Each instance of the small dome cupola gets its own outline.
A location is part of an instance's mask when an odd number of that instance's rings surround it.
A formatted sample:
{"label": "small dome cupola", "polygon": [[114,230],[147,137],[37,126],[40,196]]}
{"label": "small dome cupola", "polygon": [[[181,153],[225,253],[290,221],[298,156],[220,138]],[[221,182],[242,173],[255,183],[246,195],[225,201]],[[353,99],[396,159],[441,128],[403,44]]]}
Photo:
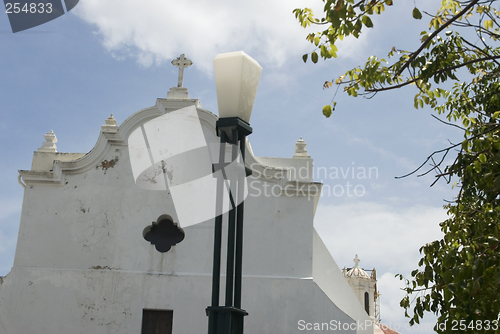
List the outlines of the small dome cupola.
{"label": "small dome cupola", "polygon": [[356,253],[354,260],[355,266],[351,269],[344,275],[347,277],[354,277],[365,278],[370,279],[370,275],[366,274],[368,273],[360,267],[359,266],[360,259],[359,259],[357,254]]}

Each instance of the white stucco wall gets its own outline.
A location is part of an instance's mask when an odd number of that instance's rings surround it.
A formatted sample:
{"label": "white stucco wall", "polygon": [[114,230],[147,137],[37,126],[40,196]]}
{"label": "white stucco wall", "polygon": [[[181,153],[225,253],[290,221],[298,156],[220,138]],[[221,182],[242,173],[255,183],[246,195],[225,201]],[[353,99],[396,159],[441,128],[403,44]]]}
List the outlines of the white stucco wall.
{"label": "white stucco wall", "polygon": [[[211,276],[201,276],[154,274],[145,275],[104,269],[83,271],[74,270],[15,269],[9,275],[2,289],[8,291],[2,294],[3,300],[9,300],[1,305],[2,321],[0,328],[5,333],[140,333],[143,308],[173,309],[173,333],[206,333],[208,321],[204,310],[210,298]],[[304,333],[299,328],[300,323],[329,323],[333,320],[348,324],[352,320],[338,309],[311,280],[246,277],[243,282],[244,286],[242,300],[249,315],[245,320],[245,333]],[[318,333],[332,333],[330,329]],[[344,331],[349,334],[355,331]]]}
{"label": "white stucco wall", "polygon": [[373,331],[371,320],[362,306],[357,300],[357,296],[345,278],[342,272],[339,268],[316,231],[314,229],[313,238],[314,247],[313,264],[313,274],[314,280],[330,299],[342,310],[353,319],[357,319],[361,324],[369,324],[368,328],[359,329],[358,333],[372,333]]}
{"label": "white stucco wall", "polygon": [[[0,283],[0,333],[140,333],[143,308],[174,309],[173,333],[198,333],[206,331],[208,321],[204,310],[210,304],[214,219],[184,229],[185,239],[166,253],[160,253],[142,237],[143,229],[161,215],[175,212],[169,193],[141,190],[134,184],[126,144],[127,135],[141,124],[164,113],[190,105],[200,106],[197,100],[159,100],[156,106],[142,110],[128,118],[118,129],[102,132],[93,151],[73,161],[56,161],[51,170],[47,167],[47,158],[37,151],[36,160],[43,161],[44,171],[20,171],[26,185],[18,241],[13,269]],[[313,227],[314,210],[319,196],[319,185],[307,180],[291,179],[282,171],[285,167],[307,165],[312,159],[292,160],[282,166],[266,166],[248,150],[246,163],[254,169],[254,176],[248,180],[254,188],[245,202],[245,215],[242,307],[251,314],[245,318],[245,333],[303,333],[297,324],[302,320],[307,323],[338,321],[342,323],[365,319],[364,312],[347,284]],[[215,115],[198,107],[205,135],[215,140]],[[265,196],[265,190],[273,188],[275,192]]]}

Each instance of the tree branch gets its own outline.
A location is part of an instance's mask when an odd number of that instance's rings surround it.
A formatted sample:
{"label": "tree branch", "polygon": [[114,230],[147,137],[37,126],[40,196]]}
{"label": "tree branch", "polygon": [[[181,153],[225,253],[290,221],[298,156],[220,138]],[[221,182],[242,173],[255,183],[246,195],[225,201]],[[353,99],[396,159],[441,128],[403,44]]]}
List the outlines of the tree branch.
{"label": "tree branch", "polygon": [[[458,146],[462,144],[460,143],[455,145],[454,145],[444,149],[435,151],[430,155],[428,157],[420,166],[411,172],[405,175],[397,177],[394,177],[397,179],[404,178],[413,174],[420,170],[434,155],[445,151],[447,152],[453,148]],[[430,169],[433,170],[434,168]]]}
{"label": "tree branch", "polygon": [[[482,49],[472,43],[468,41],[462,37],[460,37],[463,42],[485,55],[487,56],[491,56],[489,54]],[[496,60],[492,60],[499,66],[500,66],[500,62],[499,64]],[[486,45],[485,46],[486,48]]]}
{"label": "tree branch", "polygon": [[406,85],[414,83],[419,80],[419,78],[415,78],[413,79],[405,82],[394,86],[391,86],[374,89],[367,89],[366,91],[370,93],[374,93],[400,88],[406,86]]}
{"label": "tree branch", "polygon": [[445,71],[452,70],[478,62],[490,60],[500,59],[500,55],[498,56],[490,56],[482,58],[475,59],[450,67],[439,70],[434,73],[435,74],[441,73]]}
{"label": "tree branch", "polygon": [[[463,144],[461,143],[457,143],[459,144],[455,144],[443,149],[435,151],[427,157],[427,159],[417,168],[411,172],[405,175],[397,177],[394,177],[397,179],[404,178],[413,174],[420,170],[428,161],[433,159],[434,155],[438,154],[439,153],[445,152],[445,155],[452,149],[461,145]],[[488,129],[466,139],[469,140],[469,141],[476,138],[480,137],[489,132],[494,131],[500,128],[500,124],[494,126],[490,129]],[[450,175],[457,172],[455,171],[457,170],[452,170],[442,174],[436,175],[437,178],[441,177],[445,175]],[[425,175],[426,174],[430,171],[434,170],[438,166],[435,166],[425,173],[419,176]],[[439,164],[443,163],[441,161]],[[464,168],[466,167],[462,167],[462,169]]]}
{"label": "tree branch", "polygon": [[417,56],[426,46],[432,39],[447,27],[468,11],[471,8],[479,2],[479,0],[472,0],[464,9],[455,15],[444,24],[434,31],[422,44],[418,50],[414,52],[399,71],[395,74],[394,78],[401,74]]}
{"label": "tree branch", "polygon": [[[498,56],[490,56],[482,58],[474,59],[454,66],[441,69],[433,73],[433,75],[441,73],[447,71],[456,69],[478,62],[490,60],[500,59],[500,55]],[[405,82],[394,86],[391,86],[374,89],[367,89],[366,91],[370,93],[375,93],[377,92],[390,90],[400,88],[412,83],[414,83],[419,80],[422,80],[419,78],[415,78],[413,79]]]}
{"label": "tree branch", "polygon": [[442,120],[436,116],[432,114],[431,115],[432,117],[441,122],[447,125],[453,126],[458,128],[464,131],[467,129],[461,127],[457,125],[452,123],[446,122]]}

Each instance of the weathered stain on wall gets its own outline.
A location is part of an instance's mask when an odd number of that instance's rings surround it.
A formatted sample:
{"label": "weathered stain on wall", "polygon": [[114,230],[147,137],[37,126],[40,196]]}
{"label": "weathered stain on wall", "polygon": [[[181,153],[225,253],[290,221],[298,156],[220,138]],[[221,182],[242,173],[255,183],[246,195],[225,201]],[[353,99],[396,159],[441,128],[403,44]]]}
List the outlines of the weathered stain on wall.
{"label": "weathered stain on wall", "polygon": [[102,168],[100,169],[104,170],[104,174],[106,174],[107,169],[110,168],[114,168],[114,167],[117,163],[119,161],[118,157],[114,157],[110,160],[104,160],[99,164],[96,167],[96,169]]}

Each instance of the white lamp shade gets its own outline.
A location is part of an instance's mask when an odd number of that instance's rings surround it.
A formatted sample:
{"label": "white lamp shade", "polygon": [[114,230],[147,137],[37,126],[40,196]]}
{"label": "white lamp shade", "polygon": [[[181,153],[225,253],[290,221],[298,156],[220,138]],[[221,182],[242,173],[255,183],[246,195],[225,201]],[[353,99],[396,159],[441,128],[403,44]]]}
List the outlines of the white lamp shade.
{"label": "white lamp shade", "polygon": [[252,110],[260,78],[262,67],[252,58],[242,51],[234,52],[217,55],[214,59],[214,67],[219,113],[219,117],[223,118],[228,117],[238,117],[248,123],[249,123]]}

